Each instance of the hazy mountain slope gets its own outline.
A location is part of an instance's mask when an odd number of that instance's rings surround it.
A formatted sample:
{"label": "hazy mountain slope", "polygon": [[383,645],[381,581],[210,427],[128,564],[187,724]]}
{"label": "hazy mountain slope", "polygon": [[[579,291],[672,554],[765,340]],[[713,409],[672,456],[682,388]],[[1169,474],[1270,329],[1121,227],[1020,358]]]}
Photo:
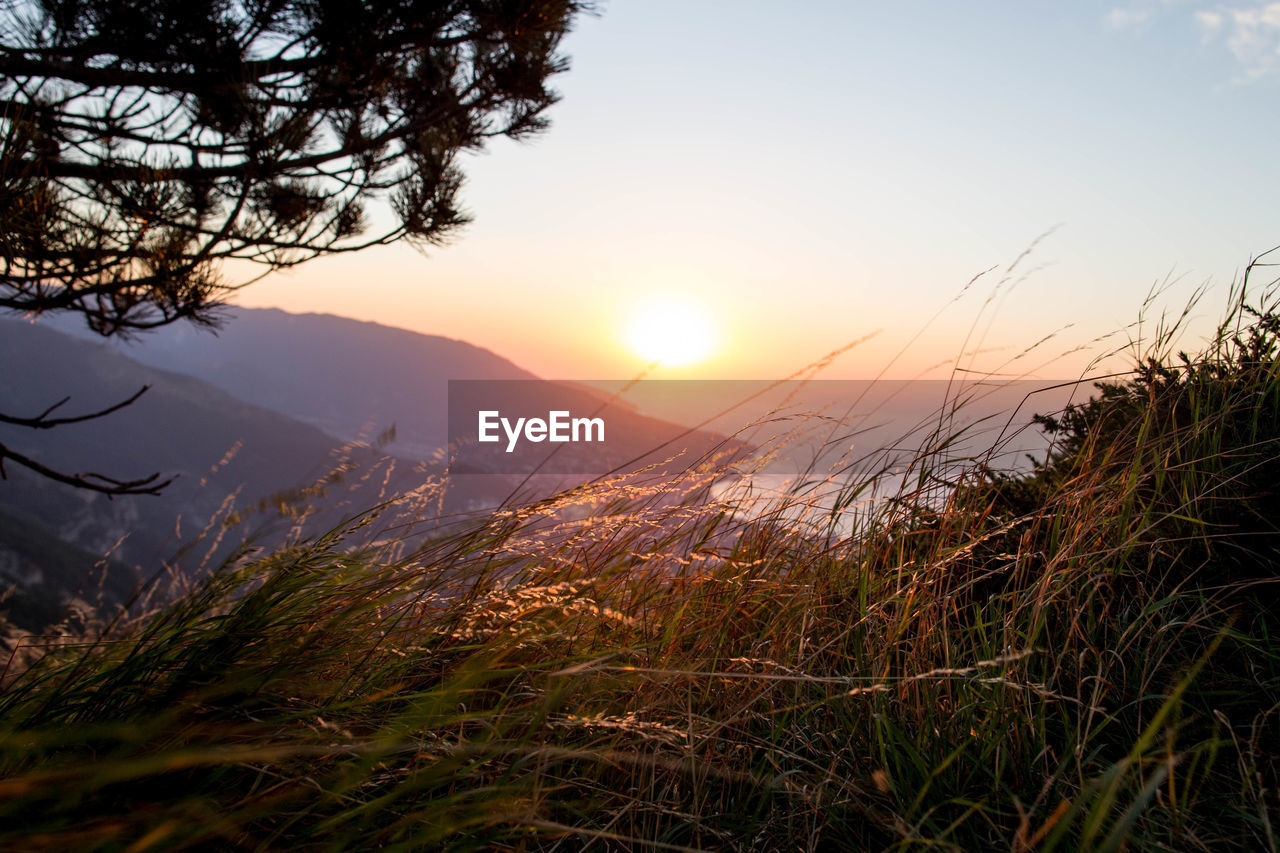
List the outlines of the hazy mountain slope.
{"label": "hazy mountain slope", "polygon": [[[317,507],[307,520],[306,531],[317,532],[422,484],[433,466],[394,457],[358,443],[355,447],[316,426],[246,401],[192,376],[132,360],[126,353],[145,354],[156,362],[220,377],[245,395],[259,397],[272,408],[291,408],[354,434],[371,419],[380,428],[395,420],[418,442],[414,447],[432,449],[446,438],[447,370],[524,378],[532,377],[492,354],[451,340],[435,339],[370,324],[313,316],[298,318],[279,311],[249,312],[231,320],[223,338],[200,334],[182,325],[161,332],[158,345],[124,349],[111,342],[66,334],[46,324],[0,317],[0,411],[33,417],[64,397],[59,417],[99,411],[131,396],[144,384],[151,388],[133,405],[100,419],[44,431],[0,425],[0,442],[64,472],[92,471],[123,479],[159,473],[178,476],[160,495],[123,496],[111,499],[41,478],[10,461],[7,480],[0,481],[0,512],[9,516],[18,543],[6,564],[8,583],[44,610],[59,607],[80,583],[67,574],[70,562],[87,564],[108,553],[131,570],[130,585],[167,564],[176,565],[185,577],[216,564],[249,534],[267,545],[291,530],[297,522],[264,498],[323,481],[328,472],[347,464],[355,471],[328,486],[325,495],[308,497]],[[425,531],[441,511],[447,516],[497,503],[517,488],[541,495],[565,481],[557,476],[526,483],[517,464],[527,462],[526,453],[497,456],[497,465],[468,468],[485,476],[456,477],[440,500],[399,504],[379,520],[395,536]],[[587,458],[596,448],[565,452],[559,463],[581,454],[580,469],[589,476],[643,455],[684,429],[620,408],[611,416],[607,465]],[[586,413],[600,406],[600,392],[585,387],[564,386],[564,406]],[[51,546],[48,561],[31,542],[53,539],[89,555],[92,561],[69,557]],[[694,459],[717,437],[699,433],[686,439]],[[182,546],[209,529],[200,545],[174,561]],[[246,516],[224,533],[222,523],[233,511]],[[544,444],[525,448],[532,459],[546,453]]]}
{"label": "hazy mountain slope", "polygon": [[[49,465],[72,472],[90,470],[120,478],[139,477],[156,471],[179,476],[160,496],[108,497],[70,488],[31,474],[10,461],[8,481],[0,481],[0,507],[35,518],[65,541],[99,555],[122,541],[114,554],[124,562],[153,564],[172,555],[178,543],[198,533],[235,492],[234,506],[243,507],[273,493],[313,482],[336,464],[343,453],[340,442],[315,427],[240,400],[200,380],[140,364],[105,343],[74,338],[48,327],[0,318],[0,400],[6,413],[33,416],[66,395],[71,399],[57,414],[72,415],[95,411],[126,398],[144,384],[152,386],[135,404],[102,419],[40,431],[0,425],[0,441]],[[391,461],[367,448],[355,448],[350,455],[370,465]],[[372,492],[365,496],[370,506],[378,497]]]}
{"label": "hazy mountain slope", "polygon": [[[385,450],[410,459],[429,460],[448,442],[448,384],[451,379],[502,381],[501,409],[555,398],[558,406],[580,415],[598,411],[609,395],[584,383],[557,383],[557,389],[520,383],[537,377],[489,351],[461,341],[331,315],[293,314],[277,309],[231,308],[217,335],[182,322],[156,330],[127,342],[109,342],[122,353],[145,363],[197,377],[238,398],[310,423],[341,439],[369,438],[394,425],[397,437]],[[607,447],[563,448],[552,470],[599,473],[643,455],[685,430],[675,424],[641,415],[624,401],[611,401],[608,411],[610,441]],[[474,468],[471,457],[454,470],[459,473],[482,470],[507,473],[523,470],[549,453],[546,446],[530,445],[512,458],[501,454]],[[462,505],[493,497],[487,488],[467,480]],[[689,437],[690,458],[694,458],[716,439],[702,434]],[[69,317],[57,325],[85,336],[83,324],[68,327]]]}
{"label": "hazy mountain slope", "polygon": [[141,577],[137,569],[92,553],[61,541],[46,527],[30,516],[0,512],[0,599],[0,621],[7,621],[25,630],[37,631],[64,618],[68,611],[68,603],[77,598],[95,606],[100,602],[123,602],[129,600]]}
{"label": "hazy mountain slope", "polygon": [[[374,434],[395,423],[398,435],[387,451],[424,460],[447,442],[447,424],[444,410],[449,379],[531,379],[536,377],[490,351],[456,340],[326,314],[293,314],[277,309],[229,308],[224,326],[215,334],[182,322],[152,331],[128,343],[114,344],[126,355],[141,362],[197,377],[244,401],[254,403],[307,422],[345,440]],[[78,335],[88,334],[81,323],[73,326],[59,323],[59,327]]]}

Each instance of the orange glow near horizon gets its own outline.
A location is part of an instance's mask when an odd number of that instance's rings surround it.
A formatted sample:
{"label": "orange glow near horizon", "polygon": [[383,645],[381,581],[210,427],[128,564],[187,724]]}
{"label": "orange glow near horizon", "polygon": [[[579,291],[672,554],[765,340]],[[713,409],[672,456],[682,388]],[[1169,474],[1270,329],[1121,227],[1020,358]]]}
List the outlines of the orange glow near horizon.
{"label": "orange glow near horizon", "polygon": [[[319,259],[269,276],[234,296],[240,305],[329,313],[467,341],[544,378],[778,379],[823,362],[822,378],[1073,378],[1127,368],[1138,317],[1177,316],[1201,283],[1215,288],[1188,321],[1185,349],[1197,350],[1250,258],[1276,244],[1280,221],[1270,190],[1280,185],[1271,139],[1280,60],[1246,85],[1232,83],[1241,59],[1227,44],[1227,28],[1210,32],[1189,4],[1123,0],[1142,14],[1112,15],[1086,4],[1064,4],[1051,14],[980,15],[964,4],[940,4],[924,17],[902,4],[791,4],[787,24],[807,39],[778,39],[777,16],[764,7],[733,16],[731,39],[720,6],[660,2],[610,4],[604,15],[585,17],[565,43],[574,69],[555,81],[565,98],[549,113],[553,126],[529,145],[502,140],[457,162],[466,178],[460,202],[475,220],[447,244],[416,249],[403,243]],[[712,344],[696,331],[681,339],[674,320],[637,318],[664,297],[701,306],[711,321]],[[1224,158],[1219,127],[1248,126]],[[247,281],[262,269],[227,265],[227,282]],[[393,216],[380,201],[368,207],[372,222]],[[825,355],[867,339],[827,364]],[[722,93],[708,110],[705,92]]]}
{"label": "orange glow near horizon", "polygon": [[[767,379],[792,375],[853,341],[863,341],[824,367],[820,379],[945,379],[959,366],[965,377],[1069,379],[1127,367],[1127,362],[1091,364],[1100,352],[1124,343],[1124,318],[1133,316],[1142,300],[1112,297],[1113,309],[1103,312],[1088,292],[1074,284],[1087,276],[1062,264],[1040,269],[989,305],[1000,279],[978,282],[963,299],[931,290],[931,281],[963,282],[972,277],[974,265],[905,264],[895,272],[868,269],[855,276],[816,264],[750,271],[730,255],[719,268],[709,260],[636,263],[631,252],[618,258],[584,255],[572,246],[529,254],[516,266],[494,262],[503,256],[495,238],[477,226],[469,237],[427,258],[402,244],[313,261],[295,270],[275,273],[235,294],[234,302],[247,307],[275,307],[294,312],[322,312],[460,340],[485,348],[542,378],[589,380],[630,378]],[[236,267],[227,278],[248,277]],[[1082,347],[1109,332],[1114,337]],[[1176,288],[1168,299],[1176,306]]]}

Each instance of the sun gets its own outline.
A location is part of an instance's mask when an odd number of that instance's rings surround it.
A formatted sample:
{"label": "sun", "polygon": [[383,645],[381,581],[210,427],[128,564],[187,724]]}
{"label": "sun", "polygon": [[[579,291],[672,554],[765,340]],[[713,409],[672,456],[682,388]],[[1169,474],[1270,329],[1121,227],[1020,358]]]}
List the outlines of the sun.
{"label": "sun", "polygon": [[692,302],[675,296],[648,303],[631,316],[626,326],[625,339],[632,351],[647,362],[667,367],[687,366],[703,360],[714,350],[717,340],[714,325],[706,312]]}

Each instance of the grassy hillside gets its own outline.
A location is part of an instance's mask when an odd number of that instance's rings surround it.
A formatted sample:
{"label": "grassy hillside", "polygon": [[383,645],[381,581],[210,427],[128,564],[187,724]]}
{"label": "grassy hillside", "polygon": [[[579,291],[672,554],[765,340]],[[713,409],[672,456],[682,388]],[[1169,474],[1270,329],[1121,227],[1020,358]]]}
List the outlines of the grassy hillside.
{"label": "grassy hillside", "polygon": [[[1131,381],[1103,386],[1094,401],[1043,420],[1056,448],[1031,474],[1002,474],[975,458],[958,469],[945,429],[919,454],[899,495],[862,508],[853,536],[839,538],[780,509],[758,516],[707,503],[671,505],[654,485],[603,483],[495,515],[395,560],[343,544],[368,516],[305,545],[229,566],[172,606],[81,647],[58,649],[9,681],[0,699],[0,844],[11,849],[575,849],[1267,849],[1277,848],[1280,657],[1276,600],[1280,438],[1280,313],[1240,298],[1203,354],[1180,357],[1159,336]],[[845,486],[835,505],[855,505],[857,485]]]}

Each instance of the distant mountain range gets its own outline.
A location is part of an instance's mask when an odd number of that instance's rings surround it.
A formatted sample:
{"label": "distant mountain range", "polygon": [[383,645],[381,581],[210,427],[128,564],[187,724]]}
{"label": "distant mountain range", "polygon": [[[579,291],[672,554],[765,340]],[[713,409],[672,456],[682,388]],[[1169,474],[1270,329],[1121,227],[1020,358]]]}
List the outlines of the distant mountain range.
{"label": "distant mountain range", "polygon": [[140,364],[106,343],[75,338],[41,325],[0,319],[0,398],[4,412],[32,416],[65,396],[69,399],[56,414],[73,415],[97,411],[127,398],[145,384],[151,387],[137,402],[104,418],[40,431],[0,424],[0,441],[52,467],[69,472],[92,471],[122,479],[157,473],[178,478],[158,496],[107,497],[73,489],[32,474],[11,462],[7,466],[9,482],[0,483],[0,508],[15,518],[30,517],[68,543],[97,554],[110,550],[126,563],[151,563],[170,556],[179,542],[187,540],[223,509],[229,495],[235,494],[238,509],[278,491],[314,483],[345,459],[367,465],[395,463],[406,472],[414,466],[364,447],[345,447],[343,442],[312,425],[237,398],[197,378]]}
{"label": "distant mountain range", "polygon": [[[224,324],[217,334],[182,322],[164,327],[129,341],[110,341],[118,351],[143,364],[193,376],[237,398],[311,424],[340,439],[349,440],[375,435],[394,424],[397,438],[385,447],[389,453],[425,460],[447,443],[447,422],[443,404],[449,379],[523,380],[537,377],[490,351],[461,341],[327,314],[292,314],[279,309],[226,308]],[[56,328],[81,337],[94,335],[74,318],[57,318]]]}
{"label": "distant mountain range", "polygon": [[[72,597],[117,601],[141,579],[167,566],[184,578],[217,564],[250,535],[266,546],[320,530],[400,494],[424,494],[424,484],[442,480],[448,436],[448,384],[451,379],[502,380],[502,400],[534,411],[547,401],[543,391],[519,381],[537,378],[504,358],[465,342],[327,315],[232,307],[217,335],[182,323],[164,327],[130,342],[101,339],[68,317],[0,318],[0,412],[31,417],[66,396],[60,417],[93,412],[127,399],[145,384],[151,387],[136,403],[99,420],[39,431],[0,424],[0,442],[65,472],[92,471],[123,479],[158,473],[178,478],[158,496],[105,497],[54,483],[10,462],[0,486],[0,612],[37,627]],[[726,443],[713,431],[735,432],[734,420],[710,421],[710,431],[689,432],[691,401],[722,408],[751,392],[732,383],[675,383],[673,407],[640,406],[672,420],[641,416],[632,403],[609,404],[609,448],[558,445],[557,473],[580,479],[603,472],[599,452],[611,466],[640,459],[657,447],[657,476]],[[537,467],[550,445],[525,444],[523,454],[458,457],[448,487],[431,506],[402,502],[383,520],[388,529],[430,530],[435,518],[490,507],[527,482],[517,472]],[[874,451],[945,399],[947,383],[884,382],[832,384],[864,418],[854,421],[840,444]],[[965,408],[972,420],[988,416],[997,432],[1035,383],[1015,382],[978,390],[983,399]],[[555,407],[593,414],[610,398],[609,391],[575,383],[555,383]],[[1071,389],[1061,389],[1030,402],[1038,410],[1053,410]],[[1021,453],[1044,445],[1028,432],[1005,449]],[[564,480],[535,480],[531,490],[544,492]],[[394,440],[378,439],[394,425]],[[747,445],[726,442],[735,453]]]}
{"label": "distant mountain range", "polygon": [[[150,389],[135,403],[102,419],[40,431],[0,424],[0,442],[55,468],[73,473],[91,471],[123,479],[158,473],[178,478],[160,494],[110,498],[54,483],[10,462],[0,486],[0,596],[8,586],[17,594],[0,606],[17,623],[36,627],[73,596],[93,600],[72,577],[100,577],[103,555],[110,555],[111,577],[96,586],[105,601],[121,601],[121,592],[167,564],[185,576],[215,565],[251,534],[265,545],[319,530],[444,474],[438,451],[448,442],[447,389],[449,379],[526,380],[537,378],[495,354],[467,343],[326,315],[296,315],[273,309],[230,309],[225,326],[217,335],[178,323],[129,342],[102,339],[64,318],[0,319],[0,412],[31,417],[66,396],[58,416],[95,412],[126,399],[146,384]],[[612,451],[623,460],[642,455],[685,428],[636,414],[624,404],[611,415]],[[470,468],[478,476],[456,477],[432,512],[459,513],[499,502],[522,480]],[[601,391],[569,384],[563,391],[567,404],[588,411],[602,401]],[[416,521],[429,513],[401,505],[397,522]],[[394,424],[395,441],[380,443],[377,437]],[[709,446],[717,437],[701,434],[699,443]],[[57,539],[43,550],[38,542]]]}

